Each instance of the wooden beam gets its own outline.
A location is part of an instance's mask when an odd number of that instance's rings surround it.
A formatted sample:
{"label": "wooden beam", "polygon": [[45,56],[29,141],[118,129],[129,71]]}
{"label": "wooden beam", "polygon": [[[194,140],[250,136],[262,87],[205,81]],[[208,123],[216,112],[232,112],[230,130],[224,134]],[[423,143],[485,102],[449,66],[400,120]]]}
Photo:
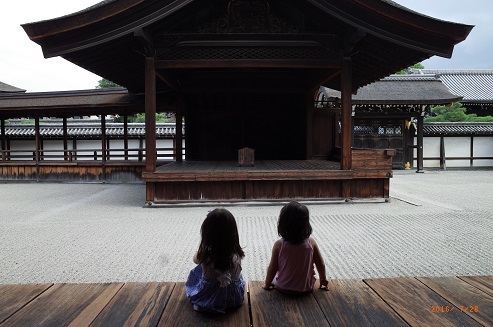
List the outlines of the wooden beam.
{"label": "wooden beam", "polygon": [[155,59],[152,57],[146,57],[145,60],[145,119],[146,141],[146,172],[154,172],[156,168],[156,84],[155,63]]}
{"label": "wooden beam", "polygon": [[340,68],[331,62],[314,60],[313,61],[293,60],[273,60],[245,59],[243,60],[165,60],[158,60],[155,64],[156,69],[191,69],[208,67],[206,68],[278,68],[301,69],[317,69]]}
{"label": "wooden beam", "polygon": [[344,57],[342,65],[341,88],[341,127],[342,131],[341,144],[341,170],[351,170],[351,152],[353,131],[352,112],[352,61],[351,57]]}

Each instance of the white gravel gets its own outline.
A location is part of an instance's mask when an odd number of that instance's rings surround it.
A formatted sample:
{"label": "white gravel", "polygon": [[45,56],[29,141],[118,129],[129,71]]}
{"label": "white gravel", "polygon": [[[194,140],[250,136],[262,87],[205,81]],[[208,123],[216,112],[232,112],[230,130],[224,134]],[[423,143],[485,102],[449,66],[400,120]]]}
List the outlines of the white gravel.
{"label": "white gravel", "polygon": [[[192,258],[200,240],[199,232],[201,223],[207,213],[213,206],[173,206],[154,208],[144,208],[145,186],[141,184],[18,183],[17,183],[0,183],[0,284],[18,283],[148,281],[184,281],[193,265]],[[413,276],[493,275],[493,170],[466,170],[462,171],[428,171],[422,175],[411,171],[396,171],[391,182],[391,203],[309,203],[314,237],[320,246],[326,261],[327,273],[330,278],[368,278]],[[227,206],[237,219],[241,243],[245,247],[246,257],[243,264],[244,277],[251,280],[263,280],[272,245],[277,237],[276,228],[277,218],[282,204],[277,203],[272,205],[242,204]]]}

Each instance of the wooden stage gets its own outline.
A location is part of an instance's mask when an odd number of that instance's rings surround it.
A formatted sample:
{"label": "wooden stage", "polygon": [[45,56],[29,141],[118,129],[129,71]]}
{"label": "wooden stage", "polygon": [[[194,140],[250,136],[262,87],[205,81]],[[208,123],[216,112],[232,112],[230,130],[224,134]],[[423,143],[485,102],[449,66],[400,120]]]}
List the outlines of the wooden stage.
{"label": "wooden stage", "polygon": [[194,312],[185,294],[184,283],[165,282],[155,283],[63,284],[0,285],[0,326],[7,326],[216,326],[333,326],[493,326],[493,276],[476,277],[404,278],[355,280],[330,280],[329,291],[317,290],[303,296],[284,295],[275,290],[266,291],[261,288],[262,282],[249,282],[247,295],[241,307],[224,315],[213,315]]}
{"label": "wooden stage", "polygon": [[[255,161],[254,166],[239,166],[237,161],[194,161],[172,162],[160,166],[153,172],[145,172],[141,175],[147,186],[147,193],[146,200],[148,204],[187,201],[246,201],[251,200],[260,201],[264,200],[268,201],[301,199],[305,200],[367,198],[389,198],[389,180],[392,176],[391,157],[384,161],[379,158],[372,161],[370,156],[361,158],[369,158],[368,162],[355,162],[352,170],[341,170],[339,162],[323,160],[269,160]],[[371,154],[379,153],[371,150]]]}

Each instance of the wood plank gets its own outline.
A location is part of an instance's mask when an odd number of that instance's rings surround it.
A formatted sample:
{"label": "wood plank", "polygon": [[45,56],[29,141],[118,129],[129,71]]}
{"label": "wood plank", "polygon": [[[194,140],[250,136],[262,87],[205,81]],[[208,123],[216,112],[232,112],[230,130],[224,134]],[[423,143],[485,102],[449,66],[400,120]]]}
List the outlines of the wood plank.
{"label": "wood plank", "polygon": [[464,312],[473,319],[486,326],[493,326],[493,297],[487,294],[475,287],[456,277],[441,277],[439,278],[417,278],[422,282],[451,303],[462,312]]}
{"label": "wood plank", "polygon": [[126,283],[93,322],[91,326],[156,326],[172,293],[175,283],[163,283],[154,282],[150,283]]}
{"label": "wood plank", "polygon": [[329,280],[329,291],[315,290],[313,293],[329,322],[331,327],[342,326],[371,326],[380,327],[387,326],[391,327],[408,326],[370,287],[361,280]]}
{"label": "wood plank", "polygon": [[493,296],[493,276],[459,276],[459,278],[476,287],[480,289],[484,292],[492,296]]}
{"label": "wood plank", "polygon": [[[98,308],[102,309],[107,303],[103,302],[108,298],[108,292],[116,294],[117,290],[121,288],[121,284],[55,284],[28,304],[20,311],[16,313],[5,322],[2,326],[67,326],[81,315],[87,318],[83,320],[90,320],[88,313],[90,311],[94,315],[100,312]],[[89,306],[91,310],[86,310]]]}
{"label": "wood plank", "polygon": [[71,322],[69,326],[73,327],[84,326],[88,326],[100,313],[106,306],[110,300],[114,297],[124,284],[121,283],[114,283],[102,291],[98,297],[91,303]]}
{"label": "wood plank", "polygon": [[330,326],[315,298],[312,292],[302,295],[294,295],[284,294],[276,290],[267,291],[262,288],[262,282],[258,281],[250,281],[249,284],[251,309],[252,315],[252,326],[268,326],[285,327],[294,326],[298,327],[303,326]]}
{"label": "wood plank", "polygon": [[415,278],[394,278],[390,279],[369,279],[364,281],[411,326],[448,326],[452,327],[459,326],[482,326],[465,314],[457,310],[449,312],[434,312],[433,308],[440,307],[452,306],[452,304],[444,299],[439,295]]}
{"label": "wood plank", "polygon": [[231,326],[240,326],[250,327],[250,320],[247,296],[245,294],[245,300],[242,306],[225,314],[213,314],[194,311],[193,307],[185,293],[185,282],[177,283],[169,300],[158,326],[160,327],[167,326],[177,326],[181,327],[190,326],[196,327],[215,326],[222,326],[226,327]]}
{"label": "wood plank", "polygon": [[26,285],[0,285],[0,324],[4,321],[22,308],[54,284],[28,284]]}

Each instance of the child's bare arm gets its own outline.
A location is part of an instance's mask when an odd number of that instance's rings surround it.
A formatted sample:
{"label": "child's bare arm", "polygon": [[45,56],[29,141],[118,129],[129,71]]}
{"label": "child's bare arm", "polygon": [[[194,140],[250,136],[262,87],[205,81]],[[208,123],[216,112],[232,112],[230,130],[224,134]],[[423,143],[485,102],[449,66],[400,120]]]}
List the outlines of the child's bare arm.
{"label": "child's bare arm", "polygon": [[311,237],[310,236],[310,240],[312,244],[314,249],[314,253],[313,260],[319,275],[320,284],[320,288],[324,287],[328,289],[328,281],[326,277],[326,273],[325,264],[322,256],[319,249],[318,245],[315,240]]}
{"label": "child's bare arm", "polygon": [[277,272],[278,268],[278,259],[279,253],[281,246],[281,240],[277,240],[274,244],[269,265],[267,269],[267,272],[263,288],[267,290],[272,288],[273,286],[272,282]]}

